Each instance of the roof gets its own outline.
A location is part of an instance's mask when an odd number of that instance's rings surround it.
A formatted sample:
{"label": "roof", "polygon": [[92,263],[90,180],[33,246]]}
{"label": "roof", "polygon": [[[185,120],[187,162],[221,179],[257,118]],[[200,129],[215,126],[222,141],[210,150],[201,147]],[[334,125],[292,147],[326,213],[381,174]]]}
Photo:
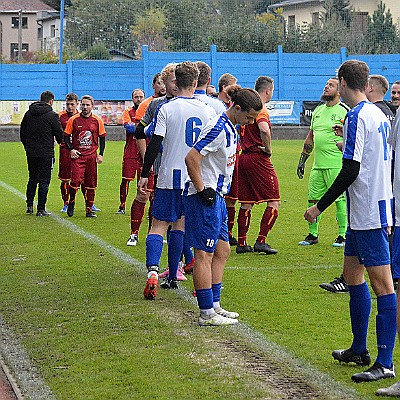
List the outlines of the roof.
{"label": "roof", "polygon": [[0,12],[5,12],[16,11],[22,9],[23,12],[31,12],[46,11],[44,10],[51,11],[56,11],[55,9],[47,4],[40,0],[0,0]]}
{"label": "roof", "polygon": [[284,1],[270,5],[268,8],[272,9],[288,7],[289,6],[293,6],[300,5],[304,4],[305,5],[313,3],[322,3],[325,1],[323,0],[284,0]]}

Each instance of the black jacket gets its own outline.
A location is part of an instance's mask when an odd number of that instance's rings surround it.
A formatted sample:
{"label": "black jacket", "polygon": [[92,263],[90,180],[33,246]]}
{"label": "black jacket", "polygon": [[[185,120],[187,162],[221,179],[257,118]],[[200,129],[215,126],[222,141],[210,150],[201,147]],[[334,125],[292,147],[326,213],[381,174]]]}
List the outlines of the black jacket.
{"label": "black jacket", "polygon": [[61,143],[64,134],[58,114],[54,112],[51,106],[47,103],[38,101],[31,104],[28,111],[25,114],[21,123],[20,130],[20,139],[24,146],[27,156],[34,157],[54,157],[54,137],[58,143]]}

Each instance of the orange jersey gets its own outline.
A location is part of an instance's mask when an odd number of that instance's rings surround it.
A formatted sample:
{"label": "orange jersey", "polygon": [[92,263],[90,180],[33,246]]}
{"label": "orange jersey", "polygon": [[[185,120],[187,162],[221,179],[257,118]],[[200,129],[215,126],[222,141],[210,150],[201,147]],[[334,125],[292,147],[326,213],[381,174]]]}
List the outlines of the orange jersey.
{"label": "orange jersey", "polygon": [[139,123],[140,121],[143,117],[144,116],[148,106],[154,98],[154,96],[150,96],[144,100],[140,104],[137,110],[136,109],[135,123]]}
{"label": "orange jersey", "polygon": [[72,148],[78,150],[83,155],[88,155],[97,151],[98,147],[98,138],[106,135],[106,133],[102,119],[93,113],[87,118],[83,117],[80,112],[70,118],[65,129],[65,135],[71,135]]}
{"label": "orange jersey", "polygon": [[132,106],[133,107],[126,108],[123,113],[123,125],[125,125],[131,122],[135,122],[136,109]]}
{"label": "orange jersey", "polygon": [[271,131],[271,125],[269,115],[267,109],[264,105],[261,111],[253,124],[247,125],[241,128],[241,144],[242,152],[246,153],[250,152],[263,153],[263,151],[257,146],[264,146],[264,145],[261,139],[260,128],[259,130],[258,124],[261,122],[267,122]]}

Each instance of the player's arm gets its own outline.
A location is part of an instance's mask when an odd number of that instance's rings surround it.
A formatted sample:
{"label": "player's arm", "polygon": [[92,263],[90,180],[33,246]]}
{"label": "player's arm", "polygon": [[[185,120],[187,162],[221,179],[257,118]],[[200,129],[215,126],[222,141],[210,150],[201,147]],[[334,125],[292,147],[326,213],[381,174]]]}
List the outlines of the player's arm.
{"label": "player's arm", "polygon": [[157,135],[153,135],[153,136],[148,145],[145,154],[143,162],[143,166],[141,174],[142,179],[143,178],[148,178],[150,172],[156,158],[160,150],[161,144],[164,138],[161,136]]}
{"label": "player's arm", "polygon": [[337,199],[342,193],[346,191],[349,186],[354,182],[358,175],[360,170],[360,162],[353,160],[347,159],[343,159],[342,168],[335,180],[331,186],[328,190],[316,204],[308,209],[304,215],[305,219],[309,222],[314,222],[315,218],[319,215]]}
{"label": "player's arm", "polygon": [[58,144],[60,144],[62,141],[64,136],[64,132],[62,127],[60,119],[57,113],[54,113],[51,120],[51,123],[53,135]]}
{"label": "player's arm", "polygon": [[216,193],[214,189],[209,187],[207,189],[205,186],[201,174],[201,162],[204,156],[194,148],[192,148],[185,157],[185,161],[187,168],[189,176],[195,187],[202,201],[208,206],[212,206],[215,201]]}
{"label": "player's arm", "polygon": [[298,161],[297,174],[299,178],[299,179],[303,179],[305,167],[305,164],[311,153],[313,149],[314,145],[314,137],[313,130],[310,129],[306,138],[303,145],[303,150],[300,156],[299,163]]}
{"label": "player's arm", "polygon": [[22,143],[25,149],[26,149],[27,137],[28,133],[27,126],[27,121],[26,114],[25,114],[21,122],[20,129],[20,140]]}
{"label": "player's arm", "polygon": [[272,153],[271,140],[271,131],[268,122],[264,121],[260,121],[258,124],[258,127],[260,131],[261,140],[263,144],[262,150],[269,156],[267,157],[271,157]]}

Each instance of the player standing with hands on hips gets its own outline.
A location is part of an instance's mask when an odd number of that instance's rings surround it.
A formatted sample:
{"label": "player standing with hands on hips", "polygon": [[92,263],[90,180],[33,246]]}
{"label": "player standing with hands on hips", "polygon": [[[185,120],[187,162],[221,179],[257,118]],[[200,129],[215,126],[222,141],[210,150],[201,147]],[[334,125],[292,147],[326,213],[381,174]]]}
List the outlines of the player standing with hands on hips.
{"label": "player standing with hands on hips", "polygon": [[261,99],[258,93],[252,89],[243,89],[238,86],[233,86],[228,91],[233,103],[227,111],[214,118],[205,126],[193,148],[189,152],[185,159],[190,180],[186,182],[184,193],[185,229],[187,242],[194,247],[195,263],[193,273],[193,278],[200,312],[199,325],[230,325],[238,323],[238,313],[224,310],[220,305],[220,297],[224,268],[230,252],[227,208],[223,197],[229,190],[236,159],[236,149],[238,137],[235,125],[245,125],[253,123],[263,106]]}
{"label": "player standing with hands on hips", "polygon": [[312,222],[346,190],[348,221],[344,254],[343,274],[348,284],[350,299],[350,317],[352,326],[353,340],[351,347],[346,350],[336,350],[332,352],[333,359],[347,363],[352,362],[365,367],[371,362],[366,342],[372,301],[370,291],[364,277],[365,267],[377,300],[376,333],[378,353],[375,363],[364,372],[353,374],[351,378],[356,382],[365,382],[388,378],[393,378],[395,374],[392,357],[396,333],[396,301],[390,267],[389,245],[387,228],[392,222],[391,158],[387,143],[390,130],[390,123],[380,109],[367,101],[366,88],[368,83],[369,69],[366,63],[356,60],[349,60],[342,64],[338,71],[339,89],[342,100],[351,108],[346,117],[343,128],[343,161],[342,168],[332,185],[317,204],[307,209],[304,215],[307,221]]}

